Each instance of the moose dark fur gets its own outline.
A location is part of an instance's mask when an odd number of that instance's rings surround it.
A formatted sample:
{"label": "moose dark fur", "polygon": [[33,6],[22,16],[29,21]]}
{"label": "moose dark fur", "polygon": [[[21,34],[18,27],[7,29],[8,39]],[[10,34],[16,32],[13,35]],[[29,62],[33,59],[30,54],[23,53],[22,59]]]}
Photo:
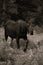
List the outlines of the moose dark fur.
{"label": "moose dark fur", "polygon": [[28,45],[27,32],[29,32],[28,28],[29,26],[29,24],[28,26],[26,22],[22,20],[18,20],[17,22],[11,21],[13,20],[8,20],[6,24],[4,25],[5,31],[5,40],[7,41],[9,35],[12,39],[12,41],[15,37],[17,43],[17,47],[19,50],[20,47],[19,42],[20,38],[24,39],[26,42],[26,48],[23,50],[26,51]]}

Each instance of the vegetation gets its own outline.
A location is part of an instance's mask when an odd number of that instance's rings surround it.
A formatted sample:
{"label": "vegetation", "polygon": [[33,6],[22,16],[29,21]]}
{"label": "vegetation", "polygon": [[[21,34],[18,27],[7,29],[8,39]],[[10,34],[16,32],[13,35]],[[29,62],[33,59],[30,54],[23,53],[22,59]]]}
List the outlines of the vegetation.
{"label": "vegetation", "polygon": [[8,18],[12,19],[12,18],[16,16],[14,15],[18,16],[23,19],[27,21],[28,20],[32,18],[35,18],[34,22],[37,23],[37,21],[39,25],[43,23],[43,0],[0,0],[0,4],[1,2],[0,7],[0,24],[3,24],[4,21],[5,23]]}

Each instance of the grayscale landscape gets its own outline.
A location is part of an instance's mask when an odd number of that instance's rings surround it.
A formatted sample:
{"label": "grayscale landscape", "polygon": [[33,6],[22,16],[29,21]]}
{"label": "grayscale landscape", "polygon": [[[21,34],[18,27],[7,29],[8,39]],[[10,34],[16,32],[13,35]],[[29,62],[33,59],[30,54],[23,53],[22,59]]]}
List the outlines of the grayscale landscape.
{"label": "grayscale landscape", "polygon": [[[43,0],[0,0],[0,65],[43,65]],[[18,34],[19,33],[21,34],[17,35],[17,37],[21,35],[21,37],[25,38],[24,39],[20,39],[19,41],[20,47],[20,49],[17,49],[17,40],[14,38],[12,42],[12,45],[10,45],[11,43],[11,41],[13,37],[16,33]],[[28,38],[28,43],[27,47],[26,52],[22,51],[26,48],[26,41]],[[6,42],[6,40],[5,35],[8,34],[8,38]]]}

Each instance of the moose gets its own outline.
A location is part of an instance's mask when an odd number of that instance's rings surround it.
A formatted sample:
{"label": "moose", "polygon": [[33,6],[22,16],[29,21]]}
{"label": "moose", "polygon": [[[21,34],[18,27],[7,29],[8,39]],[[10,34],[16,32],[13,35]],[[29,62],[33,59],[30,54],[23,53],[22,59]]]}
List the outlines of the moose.
{"label": "moose", "polygon": [[[27,31],[29,34],[29,26],[31,26],[24,21],[23,20],[19,20],[16,22],[12,20],[8,20],[5,24],[4,26],[5,32],[5,40],[7,41],[9,35],[11,38],[13,42],[14,37],[16,39],[17,45],[18,50],[20,47],[19,42],[20,38],[24,39],[26,42],[26,46],[24,50],[25,52],[27,49],[29,40],[27,38]],[[11,44],[12,44],[12,43],[11,42]]]}

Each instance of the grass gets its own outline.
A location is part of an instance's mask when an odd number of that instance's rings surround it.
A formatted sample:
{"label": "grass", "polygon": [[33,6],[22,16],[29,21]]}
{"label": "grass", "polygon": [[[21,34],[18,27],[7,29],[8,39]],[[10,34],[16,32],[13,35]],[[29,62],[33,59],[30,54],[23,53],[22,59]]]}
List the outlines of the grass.
{"label": "grass", "polygon": [[[21,49],[17,49],[15,40],[12,42],[15,43],[14,45],[15,47],[13,48],[10,47],[9,42],[10,42],[10,39],[9,38],[7,42],[5,41],[5,39],[4,39],[4,29],[3,28],[0,28],[0,65],[43,65],[43,39],[40,40],[39,41],[41,45],[40,45],[40,47],[37,47],[37,49],[35,48],[35,43],[38,43],[36,42],[37,39],[36,38],[40,35],[40,36],[43,35],[42,33],[41,35],[40,34],[39,35],[36,35],[36,36],[34,35],[34,36],[30,36],[29,38],[30,38],[30,43],[28,44],[28,48],[26,53],[25,52],[23,52],[23,47],[25,47],[25,44],[24,44],[25,42],[22,40],[20,42]],[[32,40],[33,38],[36,39],[34,43],[34,40]],[[40,39],[40,38],[37,38]],[[35,37],[34,37],[35,36]],[[42,40],[42,41],[41,41]],[[29,48],[30,47],[30,48]]]}

